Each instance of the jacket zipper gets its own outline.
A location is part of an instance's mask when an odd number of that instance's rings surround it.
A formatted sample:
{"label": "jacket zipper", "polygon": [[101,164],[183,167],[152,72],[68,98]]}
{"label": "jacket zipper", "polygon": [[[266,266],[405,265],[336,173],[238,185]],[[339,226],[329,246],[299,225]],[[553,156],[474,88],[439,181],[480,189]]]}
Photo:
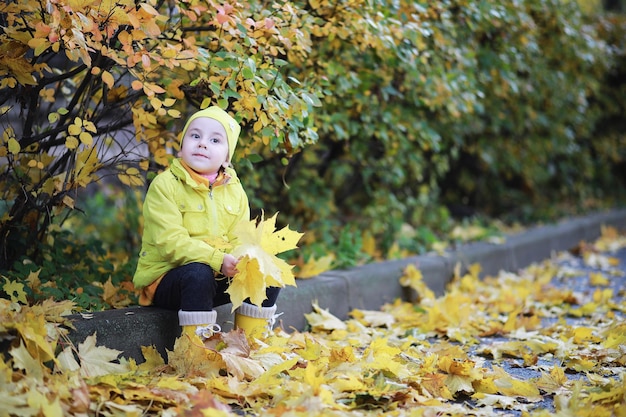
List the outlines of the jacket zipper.
{"label": "jacket zipper", "polygon": [[213,184],[209,184],[209,190],[210,204],[212,216],[212,223],[211,221],[212,229],[212,234],[215,235],[217,234],[217,228],[218,230],[216,218],[217,220],[217,212],[215,203],[213,200]]}

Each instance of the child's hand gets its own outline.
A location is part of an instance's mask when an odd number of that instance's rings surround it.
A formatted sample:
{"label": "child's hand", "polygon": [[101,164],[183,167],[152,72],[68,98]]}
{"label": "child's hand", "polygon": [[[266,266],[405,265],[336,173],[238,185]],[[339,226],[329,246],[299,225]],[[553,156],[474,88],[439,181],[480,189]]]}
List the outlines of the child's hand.
{"label": "child's hand", "polygon": [[221,272],[224,276],[228,277],[232,277],[238,272],[236,267],[238,260],[233,255],[229,254],[225,254],[221,268]]}

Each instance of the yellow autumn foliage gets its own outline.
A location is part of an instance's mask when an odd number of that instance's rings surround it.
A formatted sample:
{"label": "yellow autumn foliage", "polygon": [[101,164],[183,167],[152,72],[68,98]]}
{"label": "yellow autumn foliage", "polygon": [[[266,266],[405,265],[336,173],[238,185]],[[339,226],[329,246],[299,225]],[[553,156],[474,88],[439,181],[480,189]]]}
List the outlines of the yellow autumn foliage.
{"label": "yellow autumn foliage", "polygon": [[[568,287],[550,279],[572,273],[570,266],[561,267],[557,257],[514,273],[507,272],[476,281],[477,267],[452,282],[445,293],[417,303],[398,300],[382,307],[381,311],[353,310],[345,321],[314,304],[312,313],[306,315],[311,331],[286,333],[280,328],[252,348],[241,330],[219,333],[204,341],[195,336],[182,335],[164,360],[154,347],[143,347],[144,363],[119,357],[120,352],[98,345],[96,333],[77,346],[67,345],[62,316],[72,310],[72,302],[47,302],[33,306],[18,304],[21,289],[6,281],[3,286],[17,298],[0,302],[0,336],[13,341],[0,365],[0,415],[83,415],[87,413],[164,415],[194,413],[201,415],[234,416],[245,410],[247,415],[412,416],[445,415],[496,415],[509,411],[532,417],[548,417],[544,405],[553,397],[556,414],[583,416],[620,416],[626,396],[626,353],[625,330],[620,308],[624,301],[614,293],[598,301],[597,308],[568,325],[575,307]],[[273,254],[284,248],[275,241],[274,223],[267,229],[250,230],[259,246],[263,235],[273,243],[263,249]],[[535,330],[524,327],[529,323],[521,319],[532,307],[533,315],[552,319]],[[412,268],[407,283],[421,287],[423,283]],[[283,230],[293,240],[288,246],[297,243],[295,232]],[[609,271],[617,279],[624,280],[617,268]],[[503,302],[515,304],[515,308],[504,308]],[[548,296],[541,290],[551,288]]]}
{"label": "yellow autumn foliage", "polygon": [[237,272],[233,278],[227,291],[230,296],[233,311],[249,298],[252,304],[260,306],[266,297],[266,288],[271,286],[275,287],[296,286],[295,277],[292,271],[293,266],[275,255],[297,248],[297,243],[304,234],[289,229],[288,226],[276,231],[276,221],[278,213],[267,219],[263,217],[239,224],[235,230],[235,234],[238,239],[238,246],[232,251],[232,255],[239,259],[237,266]]}

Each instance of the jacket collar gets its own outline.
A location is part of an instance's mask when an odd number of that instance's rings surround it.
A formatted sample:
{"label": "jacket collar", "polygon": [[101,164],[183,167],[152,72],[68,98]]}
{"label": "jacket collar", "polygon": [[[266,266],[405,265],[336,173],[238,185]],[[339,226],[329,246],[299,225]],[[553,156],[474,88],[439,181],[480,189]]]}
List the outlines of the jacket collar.
{"label": "jacket collar", "polygon": [[[194,188],[208,190],[210,185],[207,179],[196,173],[183,162],[180,158],[175,158],[170,165],[170,170],[174,176],[183,181],[187,184]],[[236,176],[231,168],[224,169],[221,169],[215,181],[210,187],[214,187],[226,184],[230,182],[232,178]]]}

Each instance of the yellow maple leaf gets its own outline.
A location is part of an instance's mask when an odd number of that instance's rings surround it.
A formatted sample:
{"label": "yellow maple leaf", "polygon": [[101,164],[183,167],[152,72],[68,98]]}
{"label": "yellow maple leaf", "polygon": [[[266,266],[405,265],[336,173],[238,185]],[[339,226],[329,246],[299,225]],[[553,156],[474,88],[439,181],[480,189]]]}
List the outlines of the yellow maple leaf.
{"label": "yellow maple leaf", "polygon": [[609,281],[607,277],[605,275],[600,272],[591,272],[589,275],[590,283],[591,285],[596,286],[604,286],[609,285]]}
{"label": "yellow maple leaf", "polygon": [[338,365],[336,364],[352,363],[356,361],[356,357],[352,346],[345,346],[341,347],[338,347],[331,349],[329,361],[330,359],[331,364]]}
{"label": "yellow maple leaf", "polygon": [[1,287],[5,293],[10,296],[12,302],[19,302],[23,304],[27,304],[27,299],[23,284],[16,281],[9,281],[9,279],[5,277],[5,284]]}
{"label": "yellow maple leaf", "polygon": [[263,374],[264,368],[256,361],[248,357],[242,357],[242,356],[225,353],[221,353],[222,358],[226,365],[227,370],[237,378],[241,380],[245,378],[254,379]]}
{"label": "yellow maple leaf", "polygon": [[189,377],[200,376],[205,377],[216,376],[223,367],[224,362],[218,352],[205,347],[199,337],[195,335],[191,336],[182,334],[175,342],[173,351],[168,351],[168,364],[180,374]]}
{"label": "yellow maple leaf", "polygon": [[418,302],[425,299],[429,299],[431,300],[435,298],[433,291],[429,289],[425,282],[423,280],[423,275],[421,271],[413,264],[409,264],[405,269],[400,279],[400,284],[403,286],[409,287],[414,290],[415,290],[418,296]]}
{"label": "yellow maple leaf", "polygon": [[46,299],[39,304],[31,307],[35,311],[39,312],[45,317],[46,321],[51,322],[64,322],[66,316],[72,313],[74,308],[76,304],[72,300],[55,301],[51,299]]}
{"label": "yellow maple leaf", "polygon": [[483,376],[482,379],[476,381],[472,381],[472,385],[476,392],[474,395],[474,398],[480,398],[480,394],[497,394],[498,390],[495,384],[493,377]]}
{"label": "yellow maple leaf", "polygon": [[335,259],[335,254],[330,254],[319,258],[312,257],[303,265],[297,275],[297,278],[304,279],[311,278],[318,275],[331,269],[332,264]]}
{"label": "yellow maple leaf", "polygon": [[280,375],[285,372],[294,367],[298,363],[299,359],[300,358],[296,357],[278,363],[270,368],[251,383],[260,387],[270,386],[272,384],[278,384],[280,380]]}
{"label": "yellow maple leaf", "polygon": [[606,348],[613,349],[617,348],[622,345],[626,345],[626,323],[618,323],[609,327],[604,333],[603,341],[602,343]]}
{"label": "yellow maple leaf", "polygon": [[245,378],[252,379],[257,378],[265,371],[259,361],[250,357],[250,349],[245,334],[241,329],[226,333],[222,333],[211,338],[204,343],[205,347],[217,351],[219,350],[219,355],[224,363],[228,373],[240,380]]}
{"label": "yellow maple leaf", "polygon": [[589,401],[596,404],[610,405],[614,405],[618,407],[622,407],[624,403],[624,396],[626,393],[626,385],[622,382],[616,381],[618,382],[610,382],[602,387],[602,389],[595,390],[589,394]]}
{"label": "yellow maple leaf", "polygon": [[537,387],[545,392],[550,394],[557,393],[565,388],[568,384],[568,379],[563,368],[555,364],[550,370],[549,374],[542,372],[541,377],[537,379],[536,384]]}
{"label": "yellow maple leaf", "polygon": [[380,327],[384,326],[390,329],[395,321],[395,319],[392,314],[385,312],[369,310],[362,310],[356,309],[349,313],[353,317],[358,320],[364,325],[370,327]]}
{"label": "yellow maple leaf", "polygon": [[28,401],[29,407],[34,410],[40,410],[40,415],[47,416],[59,416],[63,415],[63,409],[61,405],[60,400],[58,397],[50,399],[43,393],[36,390],[31,390],[28,394]]}
{"label": "yellow maple leaf", "polygon": [[469,377],[460,375],[451,374],[446,377],[445,383],[448,389],[454,394],[461,392],[465,393],[470,394],[474,393],[474,389],[472,383],[472,381]]}
{"label": "yellow maple leaf", "polygon": [[321,386],[325,383],[324,373],[319,369],[313,361],[307,363],[307,365],[304,371],[304,375],[303,380],[306,384],[310,386],[316,396],[319,394]]}
{"label": "yellow maple leaf", "polygon": [[263,275],[260,279],[254,277],[260,269],[258,260],[244,255],[240,260],[237,267],[238,271],[227,291],[230,295],[231,301],[233,305],[233,311],[242,304],[245,299],[249,298],[251,303],[256,305],[260,305],[266,297],[265,291],[266,285]]}
{"label": "yellow maple leaf", "polygon": [[239,260],[236,273],[227,291],[231,299],[233,311],[242,304],[244,300],[249,299],[251,303],[260,306],[266,296],[266,288],[271,286],[276,287],[284,287],[288,285],[296,286],[295,279],[292,270],[293,266],[274,255],[297,248],[297,244],[303,234],[289,229],[287,226],[279,230],[275,229],[277,213],[271,218],[264,220],[262,215],[259,221],[255,219],[249,222],[244,222],[237,226],[235,233],[241,243],[232,253]]}
{"label": "yellow maple leaf", "polygon": [[579,344],[586,343],[584,342],[590,341],[596,343],[602,341],[599,337],[594,335],[594,329],[587,327],[573,327],[570,329],[570,333],[573,338],[574,343]]}
{"label": "yellow maple leaf", "polygon": [[318,306],[317,302],[313,302],[313,312],[304,315],[312,329],[317,330],[342,330],[346,329],[346,323],[342,321],[333,315],[327,310],[322,309]]}
{"label": "yellow maple leaf", "polygon": [[111,305],[114,305],[114,299],[116,298],[118,291],[119,288],[117,286],[113,285],[111,277],[109,276],[108,280],[104,283],[102,287],[103,289],[102,299],[106,302]]}
{"label": "yellow maple leaf", "polygon": [[446,380],[448,375],[437,373],[430,373],[422,375],[420,383],[421,387],[428,392],[430,396],[434,396],[439,397],[446,399],[452,399],[453,395],[446,384]]}
{"label": "yellow maple leaf", "polygon": [[311,337],[305,337],[304,342],[304,346],[302,349],[298,349],[298,353],[301,358],[307,360],[315,360],[320,362],[323,356],[327,356],[326,352],[325,354],[326,349],[320,344],[319,340],[315,339]]}
{"label": "yellow maple leaf", "polygon": [[448,356],[443,356],[439,358],[437,365],[440,369],[448,374],[460,375],[465,376],[472,377],[472,379],[480,379],[483,377],[475,369],[475,364],[473,361],[464,359],[459,359]]}
{"label": "yellow maple leaf", "polygon": [[30,272],[27,278],[26,279],[27,284],[28,282],[28,287],[32,289],[37,294],[41,293],[40,287],[41,285],[41,281],[39,277],[40,271],[41,273],[41,267],[39,270]]}
{"label": "yellow maple leaf", "polygon": [[96,346],[97,337],[95,333],[87,337],[84,342],[78,345],[78,349],[76,353],[79,360],[78,362],[74,356],[74,352],[71,347],[65,348],[57,357],[60,369],[72,371],[80,370],[80,374],[84,377],[93,377],[111,374],[122,373],[128,371],[128,365],[125,363],[116,363],[118,357],[122,352],[118,350],[108,348],[105,346]]}
{"label": "yellow maple leaf", "polygon": [[502,368],[494,365],[493,368],[494,381],[499,393],[503,395],[514,397],[524,397],[527,401],[532,402],[540,401],[542,398],[536,384],[536,381],[532,380],[525,381],[515,378],[509,374]]}
{"label": "yellow maple leaf", "polygon": [[386,371],[399,376],[403,371],[401,363],[398,360],[398,356],[401,352],[400,349],[389,345],[387,338],[380,338],[378,339],[374,339],[368,348],[367,347],[363,354],[364,361],[363,365],[369,369]]}
{"label": "yellow maple leaf", "polygon": [[13,359],[13,366],[18,369],[22,369],[27,373],[29,377],[36,379],[43,379],[44,371],[44,364],[39,360],[34,358],[26,348],[22,340],[19,347],[12,348],[9,353]]}
{"label": "yellow maple leaf", "polygon": [[25,320],[21,322],[15,323],[15,327],[23,340],[27,349],[33,357],[45,362],[54,358],[54,352],[56,348],[56,340],[51,340],[48,336],[48,330],[45,319],[42,315],[38,314],[29,308],[24,315]]}
{"label": "yellow maple leaf", "polygon": [[484,394],[473,395],[472,397],[477,400],[477,404],[483,407],[496,407],[502,409],[516,409],[519,405],[518,401],[514,398],[502,395]]}
{"label": "yellow maple leaf", "polygon": [[366,386],[357,375],[339,375],[329,383],[336,390],[340,392],[364,391],[368,388]]}
{"label": "yellow maple leaf", "polygon": [[164,365],[165,363],[162,356],[154,346],[142,346],[141,348],[142,354],[145,360],[144,362],[140,364],[138,368],[141,370],[145,370],[147,371]]}

